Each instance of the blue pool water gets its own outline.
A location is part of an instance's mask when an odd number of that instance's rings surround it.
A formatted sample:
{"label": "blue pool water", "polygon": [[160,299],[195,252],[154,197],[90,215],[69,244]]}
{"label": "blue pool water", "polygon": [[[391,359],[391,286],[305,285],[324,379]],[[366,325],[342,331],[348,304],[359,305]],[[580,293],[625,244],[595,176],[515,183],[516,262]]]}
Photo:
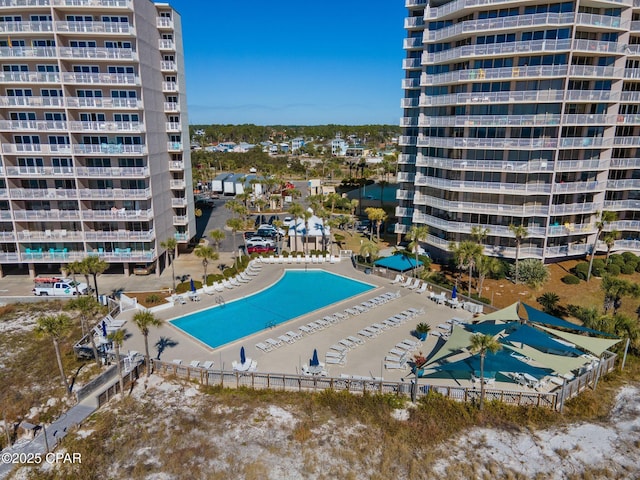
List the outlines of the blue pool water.
{"label": "blue pool water", "polygon": [[263,330],[270,325],[276,325],[375,288],[375,286],[320,270],[301,271],[296,270],[285,272],[279,281],[265,290],[247,297],[170,321],[173,325],[211,347],[214,348]]}

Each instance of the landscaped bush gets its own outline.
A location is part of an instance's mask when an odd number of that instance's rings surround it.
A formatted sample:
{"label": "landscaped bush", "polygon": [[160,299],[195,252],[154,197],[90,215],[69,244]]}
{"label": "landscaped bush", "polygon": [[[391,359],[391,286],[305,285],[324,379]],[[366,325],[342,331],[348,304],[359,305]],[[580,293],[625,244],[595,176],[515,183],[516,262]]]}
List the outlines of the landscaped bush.
{"label": "landscaped bush", "polygon": [[145,297],[145,303],[151,305],[155,305],[160,303],[163,301],[163,297],[161,295],[154,293],[152,293]]}
{"label": "landscaped bush", "polygon": [[617,276],[620,274],[621,270],[620,266],[617,264],[611,264],[606,267],[606,269],[607,273],[613,276]]}
{"label": "landscaped bush", "polygon": [[623,254],[622,252],[622,257],[626,263],[633,262],[638,263],[638,257],[632,252],[624,252]]}
{"label": "landscaped bush", "polygon": [[640,261],[636,266],[636,272],[640,272]]}
{"label": "landscaped bush", "polygon": [[580,283],[580,279],[576,276],[570,274],[565,276],[560,280],[566,284],[572,285],[576,285]]}
{"label": "landscaped bush", "polygon": [[573,272],[575,276],[582,280],[586,280],[588,272],[589,266],[587,262],[583,262],[579,263],[574,267]]}
{"label": "landscaped bush", "polygon": [[[176,294],[180,294],[185,293],[191,291],[190,281],[186,281],[181,283],[176,286]],[[202,282],[197,280],[194,280],[194,285],[196,289],[198,289],[202,288]]]}
{"label": "landscaped bush", "polygon": [[600,259],[594,259],[592,270],[592,275],[597,277],[601,277],[605,273],[605,269],[606,265],[604,260]]}
{"label": "landscaped bush", "polygon": [[[534,259],[525,259],[519,263],[519,276],[518,280],[533,288],[541,287],[549,278],[549,272],[547,268],[540,260]],[[515,278],[515,263],[511,269],[510,274],[512,278]]]}
{"label": "landscaped bush", "polygon": [[620,269],[621,274],[630,275],[634,273],[635,273],[635,266],[638,264],[629,263],[625,263]]}
{"label": "landscaped bush", "polygon": [[611,254],[609,258],[609,263],[611,264],[615,264],[620,266],[624,264],[625,262],[621,254]]}

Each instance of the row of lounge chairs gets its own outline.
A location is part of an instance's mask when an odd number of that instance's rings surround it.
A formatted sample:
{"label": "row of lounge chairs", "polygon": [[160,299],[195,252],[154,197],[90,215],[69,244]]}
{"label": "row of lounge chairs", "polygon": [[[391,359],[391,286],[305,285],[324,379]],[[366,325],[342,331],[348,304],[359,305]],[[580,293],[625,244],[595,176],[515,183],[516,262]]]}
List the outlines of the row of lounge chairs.
{"label": "row of lounge chairs", "polygon": [[425,292],[428,288],[428,284],[419,279],[414,279],[410,277],[406,278],[398,273],[395,278],[390,284],[397,284],[410,290],[414,290],[415,292],[420,294]]}
{"label": "row of lounge chairs", "polygon": [[93,329],[92,331],[95,337],[99,337],[101,339],[103,344],[107,341],[104,334],[106,330],[107,335],[113,332],[122,328],[125,324],[127,320],[117,320],[113,318],[110,314],[107,314]]}
{"label": "row of lounge chairs", "polygon": [[414,340],[409,339],[405,339],[396,344],[385,357],[385,369],[402,369],[406,368],[409,354],[417,349],[420,345],[420,343]]}
{"label": "row of lounge chairs", "polygon": [[358,333],[359,335],[366,338],[373,338],[389,328],[396,327],[420,314],[424,313],[423,309],[410,308],[394,315],[379,323],[374,323],[371,325],[362,329]]}
{"label": "row of lounge chairs", "polygon": [[284,255],[274,256],[258,257],[262,263],[273,264],[306,264],[310,263],[314,264],[331,263],[336,263],[340,262],[340,257],[327,254],[323,256],[321,255],[293,256],[295,255],[283,256]]}
{"label": "row of lounge chairs", "polygon": [[333,364],[346,365],[346,356],[349,351],[365,343],[362,339],[352,335],[342,339],[330,346],[325,356],[325,362],[328,364]]}
{"label": "row of lounge chairs", "polygon": [[264,342],[260,342],[256,344],[256,348],[264,352],[269,352],[286,344],[291,344],[298,340],[302,338],[302,334],[291,330],[281,335],[276,338],[267,338]]}
{"label": "row of lounge chairs", "polygon": [[[197,360],[194,360],[189,363],[189,367],[194,368],[198,368],[207,370],[211,370],[213,368],[214,362],[215,361],[207,361],[201,362]],[[183,364],[183,360],[179,359],[175,359],[171,362],[173,363],[182,366]]]}

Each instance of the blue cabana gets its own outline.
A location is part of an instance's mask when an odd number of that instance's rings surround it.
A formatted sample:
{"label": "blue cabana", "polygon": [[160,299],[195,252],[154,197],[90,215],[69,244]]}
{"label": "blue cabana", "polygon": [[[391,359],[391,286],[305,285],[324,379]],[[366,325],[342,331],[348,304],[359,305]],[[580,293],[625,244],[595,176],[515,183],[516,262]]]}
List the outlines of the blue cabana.
{"label": "blue cabana", "polygon": [[514,344],[518,343],[527,345],[548,353],[563,355],[581,356],[585,353],[567,344],[557,341],[550,335],[528,325],[519,325],[519,327],[512,333],[503,338],[503,340]]}
{"label": "blue cabana", "polygon": [[404,272],[423,265],[423,261],[422,263],[419,259],[416,265],[416,258],[412,258],[404,254],[397,254],[392,256],[383,258],[378,260],[374,263],[375,266],[387,268],[395,271]]}
{"label": "blue cabana", "polygon": [[[500,350],[494,354],[489,352],[485,355],[484,370],[485,374],[492,372],[501,372],[526,373],[531,375],[537,378],[541,378],[552,373],[551,369],[536,367],[528,364],[511,355],[509,351]],[[475,354],[466,358],[450,363],[441,365],[435,368],[436,371],[455,371],[476,373],[480,371],[480,354]]]}
{"label": "blue cabana", "polygon": [[599,335],[610,336],[610,337],[615,336],[606,333],[578,325],[553,316],[543,312],[523,303],[526,312],[528,317],[528,321],[532,323],[538,323],[544,325],[563,328],[577,331],[590,333]]}

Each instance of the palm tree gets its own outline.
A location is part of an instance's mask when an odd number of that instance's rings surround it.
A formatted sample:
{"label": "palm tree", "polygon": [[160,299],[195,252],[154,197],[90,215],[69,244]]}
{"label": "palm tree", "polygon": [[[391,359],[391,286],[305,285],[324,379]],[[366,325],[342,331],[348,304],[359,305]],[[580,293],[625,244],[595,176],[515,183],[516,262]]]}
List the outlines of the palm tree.
{"label": "palm tree", "polygon": [[160,243],[160,246],[165,249],[167,255],[171,264],[172,272],[173,294],[176,291],[174,262],[173,259],[174,259],[177,247],[177,240],[173,237],[169,237],[168,239]]}
{"label": "palm tree", "polygon": [[77,296],[68,301],[65,306],[65,310],[75,310],[79,311],[80,315],[82,331],[84,336],[86,331],[89,331],[89,337],[95,361],[98,367],[101,366],[97,348],[93,334],[87,326],[87,321],[88,317],[95,317],[95,315],[101,311],[102,307],[92,296]]}
{"label": "palm tree", "polygon": [[81,261],[74,261],[66,264],[66,269],[67,273],[71,275],[75,285],[76,291],[76,295],[80,295],[78,287],[78,284],[76,280],[76,274],[84,274],[84,267]]}
{"label": "palm tree", "polygon": [[589,281],[591,276],[592,270],[593,261],[595,256],[598,241],[601,234],[607,223],[617,221],[617,213],[610,211],[603,211],[600,216],[600,220],[596,222],[597,233],[593,243],[591,255],[587,277],[587,281]]}
{"label": "palm tree", "polygon": [[605,233],[603,240],[607,246],[606,263],[608,264],[612,248],[615,246],[615,241],[620,237],[620,232],[614,229],[614,230]]}
{"label": "palm tree", "polygon": [[490,228],[485,228],[479,225],[476,225],[471,228],[470,234],[473,240],[478,244],[482,245],[484,241],[487,237],[490,232]]}
{"label": "palm tree", "polygon": [[[387,215],[385,211],[381,208],[368,207],[364,210],[367,215],[369,220],[373,223],[375,223],[376,227],[377,241],[380,242],[380,228],[383,222],[387,219]],[[370,238],[371,241],[371,235]]]}
{"label": "palm tree", "polygon": [[330,204],[330,214],[333,215],[334,213],[336,203],[338,203],[341,199],[342,198],[338,193],[332,192],[327,195],[326,199]]}
{"label": "palm tree", "polygon": [[476,260],[476,269],[478,273],[478,278],[477,291],[478,295],[482,296],[483,286],[484,281],[487,276],[493,274],[498,274],[501,270],[501,265],[500,261],[496,258],[485,255],[480,255]]}
{"label": "palm tree", "polygon": [[126,336],[126,333],[124,329],[118,329],[108,334],[107,339],[113,343],[115,349],[116,361],[117,368],[119,377],[120,389],[122,397],[124,397],[124,380],[122,368],[122,363],[120,357],[120,348]]}
{"label": "palm tree", "polygon": [[406,236],[410,243],[408,246],[408,250],[415,252],[415,265],[413,269],[414,279],[416,275],[416,268],[418,264],[418,254],[421,241],[426,241],[429,231],[427,225],[419,225],[413,224],[409,230]]}
{"label": "palm tree", "polygon": [[[360,256],[366,259],[367,263],[372,263],[379,253],[379,249],[378,245],[374,242],[369,240],[365,240],[362,244],[359,252]],[[368,261],[369,257],[371,257],[371,261]]]}
{"label": "palm tree", "polygon": [[298,247],[298,219],[304,215],[305,210],[303,206],[297,202],[293,202],[289,207],[288,212],[293,218],[294,235],[295,245],[294,249],[297,251]]}
{"label": "palm tree", "polygon": [[63,385],[65,388],[68,395],[70,391],[69,383],[65,374],[61,356],[59,342],[61,338],[68,334],[72,327],[71,319],[66,314],[59,314],[55,315],[49,315],[43,316],[37,319],[37,325],[35,331],[38,336],[47,336],[51,338],[53,343],[56,357]]}
{"label": "palm tree", "polygon": [[204,271],[204,277],[203,285],[206,287],[208,283],[207,280],[207,268],[210,261],[214,261],[219,258],[219,254],[210,246],[202,244],[200,244],[195,248],[194,253],[197,257],[202,259],[202,263]]}
{"label": "palm tree", "polygon": [[480,354],[480,377],[481,389],[479,409],[483,411],[484,403],[485,390],[484,385],[484,363],[487,352],[495,353],[503,347],[493,336],[478,333],[473,335],[471,338],[470,348],[471,352]]}
{"label": "palm tree", "polygon": [[305,228],[304,233],[303,249],[306,257],[307,254],[308,256],[308,246],[309,226],[309,222],[310,218],[314,215],[307,209],[306,208],[303,212],[304,224]]}
{"label": "palm tree", "polygon": [[[230,228],[232,232],[233,240],[233,247],[235,253],[237,251],[236,238],[236,233],[244,228],[244,222],[239,218],[231,218],[226,221],[226,226]],[[236,264],[238,258],[234,257],[234,267]]]}
{"label": "palm tree", "polygon": [[102,260],[97,256],[90,256],[83,259],[82,262],[87,273],[93,276],[95,290],[96,296],[96,300],[99,300],[99,294],[97,282],[97,275],[104,273],[108,269],[109,265],[108,263]]}
{"label": "palm tree", "polygon": [[149,311],[138,311],[133,317],[133,322],[143,335],[145,346],[145,357],[147,373],[148,378],[150,375],[150,367],[151,369],[149,351],[148,338],[150,327],[160,327],[163,323],[162,319],[157,318],[154,314]]}
{"label": "palm tree", "polygon": [[516,246],[515,269],[515,283],[518,284],[519,269],[519,259],[520,247],[523,239],[528,236],[528,230],[524,225],[520,224],[521,225],[510,224],[508,228],[515,237]]}
{"label": "palm tree", "polygon": [[546,292],[537,298],[538,303],[543,306],[543,311],[550,314],[554,314],[556,310],[558,304],[561,298],[554,292]]}
{"label": "palm tree", "polygon": [[471,288],[473,276],[473,270],[475,267],[478,257],[483,254],[483,249],[482,245],[469,241],[463,241],[457,246],[456,254],[459,260],[458,261],[459,265],[464,265],[468,270],[468,293],[471,297]]}

